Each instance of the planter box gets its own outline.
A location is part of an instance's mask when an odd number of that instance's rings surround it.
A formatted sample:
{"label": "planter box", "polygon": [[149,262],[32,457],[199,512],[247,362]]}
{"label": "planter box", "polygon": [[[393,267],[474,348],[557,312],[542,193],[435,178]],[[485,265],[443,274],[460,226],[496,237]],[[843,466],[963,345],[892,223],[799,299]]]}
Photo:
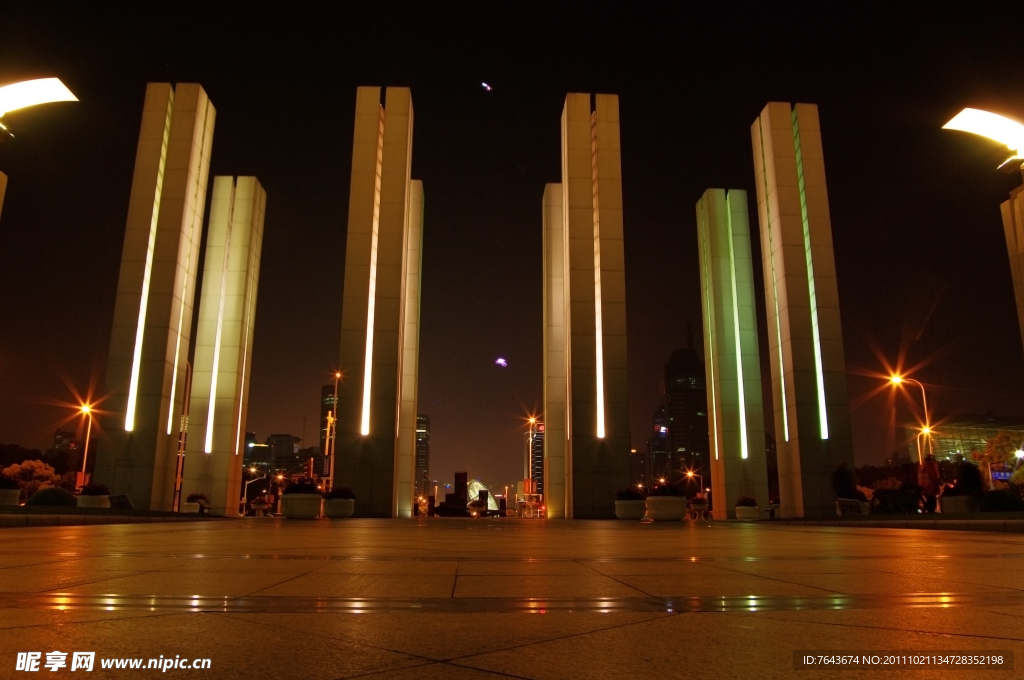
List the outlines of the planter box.
{"label": "planter box", "polygon": [[965,496],[941,496],[940,501],[942,514],[959,514],[975,512],[979,510],[977,499],[971,496],[963,495]]}
{"label": "planter box", "polygon": [[648,516],[653,520],[658,521],[680,521],[684,514],[686,506],[686,499],[682,497],[664,496],[651,496],[646,499],[646,508]]}
{"label": "planter box", "polygon": [[0,506],[15,506],[19,505],[20,495],[20,489],[0,489]]}
{"label": "planter box", "polygon": [[180,508],[179,512],[184,513],[190,513],[194,514],[199,513],[199,502],[184,502],[180,504]]}
{"label": "planter box", "polygon": [[324,513],[326,518],[347,518],[353,515],[355,507],[355,499],[329,499],[324,501]]}
{"label": "planter box", "polygon": [[321,494],[283,494],[281,506],[284,517],[290,519],[316,519],[320,517],[323,500]]}
{"label": "planter box", "polygon": [[708,505],[706,502],[690,502],[687,506],[687,515],[693,519],[703,519],[707,513]]}
{"label": "planter box", "polygon": [[621,520],[638,520],[643,518],[646,512],[646,500],[615,500],[615,513],[617,518]]}
{"label": "planter box", "polygon": [[110,508],[109,495],[79,495],[77,498],[77,507],[84,508]]}
{"label": "planter box", "polygon": [[736,519],[745,521],[758,520],[760,511],[758,506],[748,507],[750,506],[736,506],[734,509]]}

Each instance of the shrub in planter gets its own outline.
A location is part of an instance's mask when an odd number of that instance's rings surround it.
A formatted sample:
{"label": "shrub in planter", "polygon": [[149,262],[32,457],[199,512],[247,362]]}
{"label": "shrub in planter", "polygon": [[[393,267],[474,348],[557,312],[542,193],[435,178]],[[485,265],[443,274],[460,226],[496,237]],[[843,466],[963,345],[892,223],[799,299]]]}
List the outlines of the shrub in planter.
{"label": "shrub in planter", "polygon": [[1024,500],[1007,490],[987,491],[981,496],[981,510],[991,512],[1005,512],[1024,511]]}
{"label": "shrub in planter", "polygon": [[88,507],[109,508],[109,488],[101,484],[86,484],[81,490],[77,499],[77,507]]}
{"label": "shrub in planter", "polygon": [[108,486],[101,484],[95,484],[92,483],[84,485],[79,493],[80,496],[108,496],[110,492]]}
{"label": "shrub in planter", "polygon": [[26,505],[33,506],[42,506],[75,507],[77,504],[77,500],[74,494],[58,487],[49,487],[38,491],[31,496],[26,503]]}
{"label": "shrub in planter", "polygon": [[204,509],[200,502],[201,501],[208,505],[209,503],[209,496],[204,492],[192,492],[186,497],[186,501],[181,505],[180,512],[185,513],[202,513],[203,509]]}
{"label": "shrub in planter", "polygon": [[323,500],[323,496],[313,480],[305,478],[289,483],[282,493],[282,514],[288,519],[314,519],[319,517]]}
{"label": "shrub in planter", "polygon": [[741,496],[736,501],[734,509],[736,519],[741,520],[755,520],[759,518],[759,507],[756,499],[749,496]]}
{"label": "shrub in planter", "polygon": [[324,503],[324,513],[327,518],[345,518],[350,517],[354,514],[355,504],[355,495],[349,487],[334,487],[328,494]]}
{"label": "shrub in planter", "polygon": [[616,491],[615,511],[616,517],[623,520],[638,520],[643,518],[646,512],[646,503],[645,496],[638,488],[630,487]]}
{"label": "shrub in planter", "polygon": [[664,484],[653,489],[646,499],[646,507],[647,515],[653,520],[676,521],[681,520],[685,512],[686,504],[685,494],[681,486],[673,484]]}
{"label": "shrub in planter", "polygon": [[0,505],[18,505],[20,500],[20,493],[21,495],[20,485],[17,480],[0,473]]}

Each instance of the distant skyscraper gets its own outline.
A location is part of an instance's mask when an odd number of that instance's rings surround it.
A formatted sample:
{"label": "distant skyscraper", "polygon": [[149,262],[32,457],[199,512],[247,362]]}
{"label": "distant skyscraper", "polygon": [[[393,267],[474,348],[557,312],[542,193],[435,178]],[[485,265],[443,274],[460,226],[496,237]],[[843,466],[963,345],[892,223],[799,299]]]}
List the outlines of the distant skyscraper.
{"label": "distant skyscraper", "polygon": [[203,226],[215,110],[200,84],[148,83],[146,92],[129,203],[108,357],[105,387],[109,397],[104,404],[103,435],[97,458],[95,480],[109,486],[114,494],[128,494],[137,509],[170,510],[173,504],[176,466],[193,316],[193,304]]}
{"label": "distant skyscraper", "polygon": [[416,495],[426,497],[432,492],[431,481],[429,476],[430,458],[430,420],[428,415],[417,415],[416,440],[416,466],[415,489]]}
{"label": "distant skyscraper", "polygon": [[679,472],[679,465],[673,465],[673,456],[669,446],[668,427],[668,419],[665,406],[661,406],[655,411],[652,421],[652,428],[647,440],[646,460],[648,461],[647,470],[647,480],[643,482],[645,486],[661,479],[669,479]]}
{"label": "distant skyscraper", "polygon": [[545,432],[545,425],[542,423],[536,423],[533,427],[530,437],[529,447],[530,457],[530,478],[534,483],[535,493],[544,494],[544,460],[543,456]]}
{"label": "distant skyscraper", "polygon": [[644,451],[632,450],[630,458],[631,482],[632,487],[638,485],[642,488],[646,489],[650,487],[651,474],[648,453]]}
{"label": "distant skyscraper", "polygon": [[271,434],[265,442],[269,450],[270,465],[272,473],[282,474],[286,476],[303,474],[306,464],[304,456],[300,455],[299,443],[301,442],[301,438],[288,434]]}
{"label": "distant skyscraper", "polygon": [[668,445],[671,463],[670,475],[675,476],[687,470],[691,470],[702,475],[707,485],[711,472],[709,461],[709,436],[704,363],[692,344],[687,349],[675,350],[664,371],[665,406],[668,423]]}

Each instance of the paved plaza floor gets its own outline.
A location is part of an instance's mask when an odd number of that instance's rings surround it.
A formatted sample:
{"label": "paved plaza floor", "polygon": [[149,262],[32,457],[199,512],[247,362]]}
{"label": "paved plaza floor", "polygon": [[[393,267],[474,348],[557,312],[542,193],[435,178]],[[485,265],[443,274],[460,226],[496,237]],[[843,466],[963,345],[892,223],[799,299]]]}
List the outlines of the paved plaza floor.
{"label": "paved plaza floor", "polygon": [[[945,677],[1024,677],[1024,534],[786,526],[724,522],[638,524],[634,522],[424,519],[416,520],[318,520],[247,519],[210,522],[0,529],[0,677],[34,677],[15,670],[19,652],[68,653],[67,666],[55,672],[39,665],[44,677],[168,677],[333,679],[347,677],[418,678],[608,678]],[[1016,670],[794,670],[794,650],[847,650],[1015,652]],[[161,658],[210,658],[210,670],[101,669],[102,659]],[[92,673],[69,670],[73,651],[96,652]]]}

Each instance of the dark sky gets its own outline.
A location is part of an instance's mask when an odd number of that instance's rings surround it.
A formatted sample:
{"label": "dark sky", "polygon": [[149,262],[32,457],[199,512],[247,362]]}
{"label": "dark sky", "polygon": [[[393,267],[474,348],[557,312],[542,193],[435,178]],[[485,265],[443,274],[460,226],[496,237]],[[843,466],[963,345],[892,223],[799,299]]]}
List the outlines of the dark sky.
{"label": "dark sky", "polygon": [[[74,10],[36,3],[5,3],[0,13],[0,83],[58,75],[82,101],[28,109],[5,118],[18,137],[0,146],[0,169],[11,177],[0,225],[0,441],[45,449],[74,395],[102,382],[145,82],[200,82],[218,110],[211,174],[255,174],[268,193],[248,424],[259,436],[290,431],[316,444],[319,385],[327,381],[337,360],[354,98],[358,84],[411,86],[415,110],[413,176],[424,181],[426,200],[422,309],[420,410],[433,421],[432,476],[447,480],[457,468],[497,485],[521,476],[523,417],[541,407],[541,200],[544,183],[560,180],[559,119],[566,91],[620,94],[633,445],[641,447],[660,396],[662,364],[687,341],[688,322],[702,347],[694,204],[707,187],[754,189],[749,127],[768,100],[814,102],[820,106],[858,463],[881,461],[901,441],[892,425],[911,419],[909,405],[876,391],[885,361],[916,367],[937,417],[980,412],[1024,416],[1024,362],[998,205],[1021,179],[994,171],[1006,154],[996,144],[939,128],[965,105],[1024,118],[1024,76],[1019,53],[1024,4],[971,2],[958,14],[887,3],[650,3],[421,3],[343,2],[326,13],[249,5],[234,15],[176,9],[167,16]],[[510,361],[503,371],[492,364],[498,355]]]}

